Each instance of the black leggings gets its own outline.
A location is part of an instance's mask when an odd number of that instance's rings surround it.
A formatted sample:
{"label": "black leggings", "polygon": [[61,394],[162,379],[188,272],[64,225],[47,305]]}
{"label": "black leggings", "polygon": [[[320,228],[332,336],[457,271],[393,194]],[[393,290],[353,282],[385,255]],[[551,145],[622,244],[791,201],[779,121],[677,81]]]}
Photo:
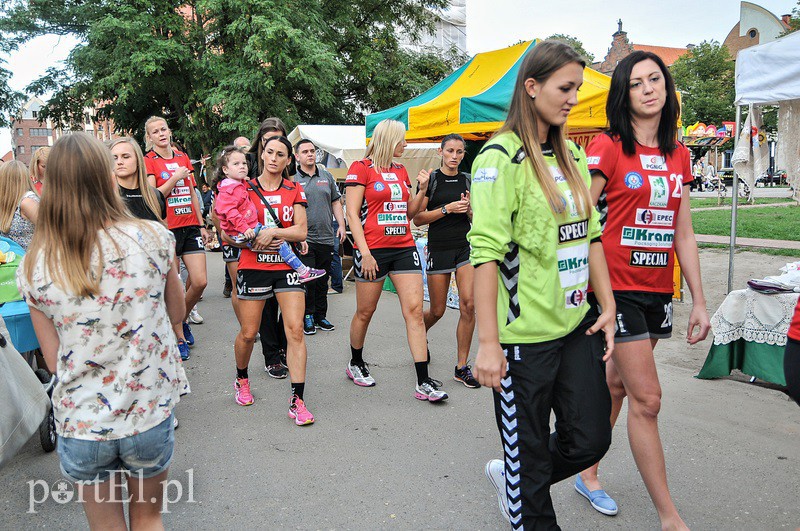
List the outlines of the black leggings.
{"label": "black leggings", "polygon": [[[508,363],[507,376],[501,382],[502,392],[494,392],[495,414],[504,450],[506,487],[511,524],[514,529],[558,529],[549,486],[579,472],[599,461],[609,448],[611,440],[611,400],[605,377],[601,335],[586,336],[585,331],[595,319],[587,319],[573,331],[560,339],[527,345],[503,345]],[[555,431],[551,434],[549,424],[551,409],[556,415]]]}
{"label": "black leggings", "polygon": [[784,369],[788,392],[791,398],[800,406],[800,342],[790,338],[787,341],[784,357]]}

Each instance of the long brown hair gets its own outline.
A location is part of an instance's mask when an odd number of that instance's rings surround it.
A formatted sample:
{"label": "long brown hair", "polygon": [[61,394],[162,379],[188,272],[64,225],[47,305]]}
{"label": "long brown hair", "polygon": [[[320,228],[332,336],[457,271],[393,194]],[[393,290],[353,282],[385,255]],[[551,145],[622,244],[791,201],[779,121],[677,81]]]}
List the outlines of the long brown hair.
{"label": "long brown hair", "polygon": [[[271,136],[287,136],[287,131],[286,126],[282,120],[276,117],[269,117],[264,120],[260,126],[257,134],[247,152],[255,154],[257,159],[258,175],[263,172],[263,164],[262,155],[264,146],[263,139],[266,139],[268,133],[280,131],[280,135],[268,135]],[[292,156],[292,150],[290,150],[290,160]]]}
{"label": "long brown hair", "polygon": [[[540,119],[535,106],[535,102],[528,94],[525,87],[525,81],[532,78],[539,83],[545,83],[552,74],[567,64],[576,63],[585,68],[585,61],[568,45],[555,41],[538,42],[527,54],[522,63],[516,80],[507,119],[497,134],[508,131],[514,132],[522,141],[526,159],[531,165],[537,179],[554,212],[559,213],[564,212],[565,198],[551,175],[540,146],[537,125]],[[547,137],[559,166],[565,177],[574,197],[577,210],[581,216],[588,217],[592,203],[587,186],[579,171],[561,126],[550,125]]]}
{"label": "long brown hair", "polygon": [[[48,193],[43,194],[37,217],[36,230],[24,260],[24,273],[30,283],[40,253],[44,255],[44,266],[47,274],[57,286],[66,292],[85,297],[98,294],[104,263],[99,237],[100,231],[108,231],[114,223],[129,222],[146,227],[148,222],[138,220],[132,216],[120,197],[113,174],[110,152],[99,140],[85,133],[72,133],[61,138],[55,143],[50,154]],[[92,256],[97,252],[100,258],[96,266],[92,268]]]}
{"label": "long brown hair", "polygon": [[124,143],[128,144],[132,147],[137,163],[136,185],[142,196],[148,209],[158,218],[161,219],[162,209],[155,192],[152,187],[148,184],[145,165],[142,152],[138,144],[133,138],[126,137],[113,140],[107,145],[110,152],[115,146]]}
{"label": "long brown hair", "polygon": [[0,232],[8,233],[11,227],[14,215],[25,193],[31,190],[27,167],[20,161],[14,160],[0,165]]}

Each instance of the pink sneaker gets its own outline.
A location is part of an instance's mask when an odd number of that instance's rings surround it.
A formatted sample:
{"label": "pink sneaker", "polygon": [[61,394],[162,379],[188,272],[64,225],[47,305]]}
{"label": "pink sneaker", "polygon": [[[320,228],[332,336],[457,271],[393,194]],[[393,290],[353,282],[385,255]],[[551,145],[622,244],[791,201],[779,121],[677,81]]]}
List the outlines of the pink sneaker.
{"label": "pink sneaker", "polygon": [[326,272],[325,270],[307,267],[305,272],[298,272],[299,280],[300,283],[305,283],[321,277],[325,276]]}
{"label": "pink sneaker", "polygon": [[243,379],[236,379],[234,386],[236,395],[235,396],[236,403],[240,405],[245,406],[253,404],[254,399],[251,393],[250,388],[249,379]]}
{"label": "pink sneaker", "polygon": [[308,425],[314,423],[315,420],[313,415],[306,407],[303,400],[296,396],[293,396],[290,400],[290,407],[288,411],[288,417],[294,419],[298,426]]}

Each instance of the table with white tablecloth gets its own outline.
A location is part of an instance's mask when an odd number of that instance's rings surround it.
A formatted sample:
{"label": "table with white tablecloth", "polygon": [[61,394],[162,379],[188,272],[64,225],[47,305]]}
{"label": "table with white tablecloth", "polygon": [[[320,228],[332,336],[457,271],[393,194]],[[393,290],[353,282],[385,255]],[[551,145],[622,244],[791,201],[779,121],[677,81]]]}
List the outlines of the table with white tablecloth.
{"label": "table with white tablecloth", "polygon": [[786,385],[783,367],[783,356],[787,338],[787,333],[798,299],[798,293],[765,294],[749,289],[731,291],[711,319],[712,331],[714,335],[713,343],[703,367],[697,376],[698,378],[709,379],[728,376],[733,369],[737,369],[746,374],[771,383]]}

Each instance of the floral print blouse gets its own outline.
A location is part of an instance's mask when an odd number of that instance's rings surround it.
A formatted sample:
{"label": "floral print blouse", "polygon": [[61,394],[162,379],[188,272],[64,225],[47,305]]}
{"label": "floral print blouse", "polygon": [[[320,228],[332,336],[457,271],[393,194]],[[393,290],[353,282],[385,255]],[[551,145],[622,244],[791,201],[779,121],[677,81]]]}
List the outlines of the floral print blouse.
{"label": "floral print blouse", "polygon": [[99,245],[101,252],[95,252],[92,258],[93,268],[102,259],[103,265],[99,296],[82,297],[66,292],[54,284],[45,267],[44,257],[40,252],[30,283],[24,275],[24,264],[17,271],[17,283],[28,304],[41,311],[53,321],[59,337],[57,368],[58,383],[54,389],[52,399],[58,436],[90,440],[109,440],[128,437],[152,428],[168,418],[181,395],[190,391],[167,311],[164,296],[167,273],[174,258],[175,240],[171,232],[156,222],[141,221],[120,223],[100,232]]}
{"label": "floral print blouse", "polygon": [[35,226],[31,221],[22,216],[20,205],[24,199],[33,199],[38,203],[41,199],[33,192],[26,192],[21,199],[14,213],[8,234],[0,231],[0,235],[11,239],[18,243],[23,249],[27,249],[31,241]]}

